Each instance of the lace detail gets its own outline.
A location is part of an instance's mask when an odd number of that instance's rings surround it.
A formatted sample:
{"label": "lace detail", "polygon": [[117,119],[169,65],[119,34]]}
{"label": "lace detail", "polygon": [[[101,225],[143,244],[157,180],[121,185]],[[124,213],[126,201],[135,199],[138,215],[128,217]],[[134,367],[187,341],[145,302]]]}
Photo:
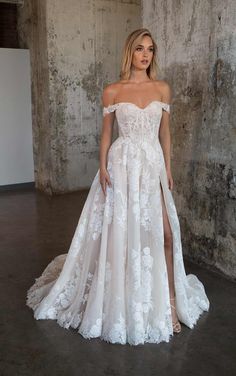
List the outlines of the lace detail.
{"label": "lace detail", "polygon": [[118,108],[119,104],[113,104],[115,105],[110,105],[107,107],[103,107],[103,116],[105,116],[105,115],[110,113],[113,112]]}
{"label": "lace detail", "polygon": [[170,105],[165,103],[163,103],[163,108],[166,112],[170,113]]}
{"label": "lace detail", "polygon": [[135,104],[130,102],[121,102],[111,105],[106,106],[108,107],[103,107],[103,116],[104,116],[109,113],[116,111],[119,106],[122,105],[131,105],[135,107],[136,107],[137,110],[144,111],[151,105],[155,103],[160,106],[163,110],[169,113],[170,113],[170,104],[165,103],[160,101],[154,100],[155,101],[151,101],[145,108],[141,108]]}
{"label": "lace detail", "polygon": [[194,274],[186,275],[183,260],[180,228],[175,204],[168,183],[163,152],[159,141],[158,134],[163,111],[169,111],[169,105],[162,102],[154,101],[142,109],[131,103],[120,103],[104,108],[104,114],[116,111],[119,133],[118,137],[112,144],[107,155],[107,168],[111,181],[111,187],[107,185],[106,197],[101,188],[98,170],[93,181],[68,252],[55,258],[29,290],[27,296],[27,305],[34,310],[34,318],[39,319],[54,319],[64,328],[75,327],[85,338],[100,338],[108,342],[135,345],[147,342],[151,343],[168,342],[173,334],[167,269],[165,260],[161,186],[173,237],[174,280],[176,296],[176,309],[179,320],[187,326],[193,328],[202,312],[209,310],[209,303],[203,284]]}

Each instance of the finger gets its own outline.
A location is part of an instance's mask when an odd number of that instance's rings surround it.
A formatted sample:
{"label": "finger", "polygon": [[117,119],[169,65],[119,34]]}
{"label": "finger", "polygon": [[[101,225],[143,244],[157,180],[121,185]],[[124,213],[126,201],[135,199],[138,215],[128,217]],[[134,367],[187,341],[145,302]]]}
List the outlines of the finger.
{"label": "finger", "polygon": [[102,190],[105,196],[104,182],[103,180],[100,182]]}
{"label": "finger", "polygon": [[103,190],[105,196],[106,194],[106,182],[104,181],[103,186]]}
{"label": "finger", "polygon": [[111,186],[110,176],[108,172],[107,173],[105,178],[106,180],[108,185]]}
{"label": "finger", "polygon": [[110,176],[107,180],[110,187],[111,187],[111,183]]}

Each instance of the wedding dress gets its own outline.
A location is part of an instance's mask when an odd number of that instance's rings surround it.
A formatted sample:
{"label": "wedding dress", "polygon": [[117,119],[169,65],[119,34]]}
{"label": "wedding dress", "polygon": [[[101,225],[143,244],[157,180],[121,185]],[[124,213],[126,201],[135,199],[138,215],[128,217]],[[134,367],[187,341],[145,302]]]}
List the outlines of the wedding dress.
{"label": "wedding dress", "polygon": [[103,192],[100,183],[98,170],[93,181],[76,228],[68,253],[57,256],[46,268],[27,293],[27,305],[34,310],[35,319],[53,319],[64,328],[74,327],[85,338],[99,337],[107,342],[136,345],[147,342],[151,343],[168,342],[173,334],[171,311],[169,296],[168,277],[165,257],[163,223],[161,197],[161,186],[173,237],[174,282],[176,298],[176,310],[179,320],[189,328],[193,328],[202,312],[209,310],[209,302],[203,285],[194,274],[186,275],[183,260],[179,222],[172,194],[169,188],[162,149],[158,137],[162,111],[170,112],[170,105],[159,101],[152,101],[147,107],[141,108],[132,103],[122,102],[103,108],[103,116],[115,111],[118,124],[119,136],[111,145],[108,152],[107,167],[112,185],[106,187],[106,197]]}

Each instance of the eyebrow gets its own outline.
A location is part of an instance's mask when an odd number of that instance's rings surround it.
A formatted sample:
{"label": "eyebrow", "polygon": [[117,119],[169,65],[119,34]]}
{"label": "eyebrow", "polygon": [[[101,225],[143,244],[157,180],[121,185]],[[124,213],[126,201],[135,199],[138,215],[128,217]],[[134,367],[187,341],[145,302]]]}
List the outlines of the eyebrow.
{"label": "eyebrow", "polygon": [[[137,47],[142,46],[140,47],[144,47],[144,45],[140,44],[138,45],[137,46]],[[155,47],[152,45],[154,44],[147,46],[149,47]]]}

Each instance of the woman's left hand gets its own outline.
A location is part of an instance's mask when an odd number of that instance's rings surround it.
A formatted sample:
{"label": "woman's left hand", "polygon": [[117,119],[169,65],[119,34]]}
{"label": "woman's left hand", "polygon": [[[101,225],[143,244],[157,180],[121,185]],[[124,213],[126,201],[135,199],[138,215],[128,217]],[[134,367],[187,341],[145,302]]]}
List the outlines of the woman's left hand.
{"label": "woman's left hand", "polygon": [[173,188],[173,180],[172,175],[170,170],[167,170],[167,174],[168,186],[171,191]]}

